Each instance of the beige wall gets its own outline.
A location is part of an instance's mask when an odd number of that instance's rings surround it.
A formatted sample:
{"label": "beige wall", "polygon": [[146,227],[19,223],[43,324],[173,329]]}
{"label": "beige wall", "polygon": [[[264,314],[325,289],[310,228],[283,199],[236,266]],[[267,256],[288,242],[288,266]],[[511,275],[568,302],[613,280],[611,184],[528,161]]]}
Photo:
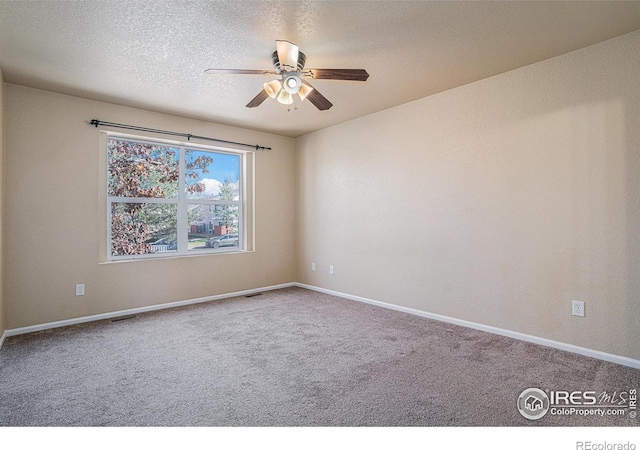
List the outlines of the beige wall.
{"label": "beige wall", "polygon": [[[295,229],[295,141],[289,138],[57,94],[5,83],[6,131],[5,262],[5,296],[6,328],[11,329],[96,314],[270,286],[294,281]],[[99,130],[86,123],[93,118],[109,121],[177,131],[269,146],[274,150],[256,153],[256,252],[111,263],[99,263],[99,246],[105,238],[100,220],[106,207],[100,200],[99,166]],[[85,297],[75,297],[75,283],[85,283]]]}
{"label": "beige wall", "polygon": [[[311,285],[619,355],[640,360],[640,58],[640,31],[591,47],[297,138],[298,241],[297,281]],[[586,318],[575,318],[570,314],[572,299],[586,302]],[[335,265],[335,275],[328,275],[328,264]],[[317,272],[311,272],[311,262],[317,263]]]}

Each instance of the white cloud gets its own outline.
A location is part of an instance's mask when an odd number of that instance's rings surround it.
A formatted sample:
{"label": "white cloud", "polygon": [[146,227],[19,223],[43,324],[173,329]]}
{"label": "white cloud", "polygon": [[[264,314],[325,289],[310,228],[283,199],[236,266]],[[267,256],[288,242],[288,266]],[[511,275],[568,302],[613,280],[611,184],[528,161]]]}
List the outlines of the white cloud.
{"label": "white cloud", "polygon": [[222,183],[215,179],[205,178],[200,181],[204,184],[205,188],[204,194],[208,197],[216,196],[220,194],[221,190]]}
{"label": "white cloud", "polygon": [[[221,193],[221,189],[224,183],[216,179],[208,178],[204,178],[198,182],[204,185],[204,191],[196,194],[193,194],[191,198],[205,198],[214,199],[218,197]],[[234,196],[234,200],[239,201],[239,185],[238,181],[233,183],[230,183],[233,188]]]}

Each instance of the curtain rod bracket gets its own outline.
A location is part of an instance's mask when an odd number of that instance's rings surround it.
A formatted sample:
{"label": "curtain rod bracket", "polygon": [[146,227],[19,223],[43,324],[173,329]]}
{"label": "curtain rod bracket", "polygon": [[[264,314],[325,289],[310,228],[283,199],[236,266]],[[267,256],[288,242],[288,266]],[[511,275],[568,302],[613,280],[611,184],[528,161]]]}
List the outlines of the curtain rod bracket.
{"label": "curtain rod bracket", "polygon": [[182,133],[169,131],[136,126],[102,121],[95,119],[91,119],[89,123],[90,125],[94,125],[96,128],[100,125],[116,128],[154,133],[175,136],[186,137],[189,142],[191,138],[241,146],[253,148],[257,151],[260,150],[272,150],[272,148],[263,146],[225,140],[203,136],[193,135],[189,133]]}

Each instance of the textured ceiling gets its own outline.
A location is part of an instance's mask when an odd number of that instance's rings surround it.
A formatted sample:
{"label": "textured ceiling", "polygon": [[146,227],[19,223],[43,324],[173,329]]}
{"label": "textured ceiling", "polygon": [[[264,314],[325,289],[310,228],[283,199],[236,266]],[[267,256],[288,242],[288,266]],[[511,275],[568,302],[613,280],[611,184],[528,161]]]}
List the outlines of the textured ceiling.
{"label": "textured ceiling", "polygon": [[[7,82],[292,136],[297,136],[572,51],[640,28],[640,1],[497,2],[393,1],[102,1],[0,1],[0,68]],[[335,105],[329,111],[319,111],[307,101],[291,112],[270,98],[257,108],[249,109],[244,106],[262,89],[262,84],[274,77],[241,75],[205,75],[206,68],[272,69],[270,58],[278,38],[297,43],[307,56],[307,68],[365,68],[371,76],[367,82],[316,80],[312,84]]]}

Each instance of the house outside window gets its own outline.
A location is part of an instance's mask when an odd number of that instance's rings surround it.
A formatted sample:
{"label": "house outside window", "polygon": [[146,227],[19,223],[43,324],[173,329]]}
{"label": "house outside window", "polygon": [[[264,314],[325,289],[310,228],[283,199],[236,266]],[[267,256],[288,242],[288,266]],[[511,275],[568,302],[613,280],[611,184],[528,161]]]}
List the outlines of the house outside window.
{"label": "house outside window", "polygon": [[243,182],[246,152],[192,145],[180,145],[147,139],[140,139],[108,134],[106,144],[107,174],[107,260],[133,259],[245,251],[247,247],[243,213],[246,209]]}

